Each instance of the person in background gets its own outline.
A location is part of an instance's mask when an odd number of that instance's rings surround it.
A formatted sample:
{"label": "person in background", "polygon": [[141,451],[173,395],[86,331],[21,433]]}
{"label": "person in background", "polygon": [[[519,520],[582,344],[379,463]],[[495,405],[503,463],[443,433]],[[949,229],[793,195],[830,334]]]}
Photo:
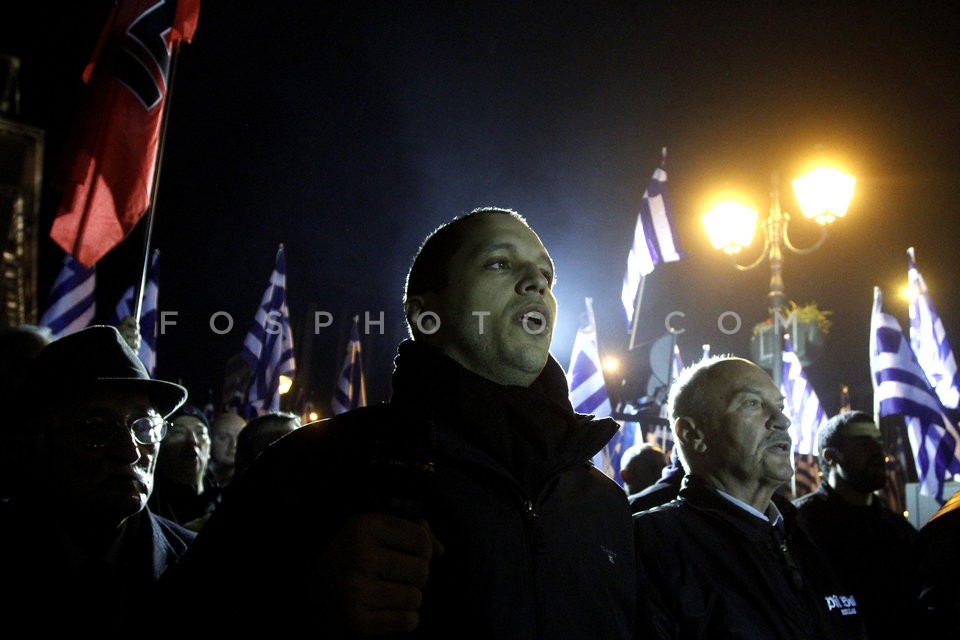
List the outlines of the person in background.
{"label": "person in background", "polygon": [[216,628],[220,633],[299,633],[308,628],[327,638],[368,637],[415,631],[416,638],[528,638],[620,640],[633,637],[638,619],[633,531],[625,492],[589,462],[619,428],[615,421],[574,413],[564,370],[549,353],[557,309],[553,292],[554,264],[540,240],[523,218],[511,210],[484,208],[455,219],[427,236],[408,274],[403,306],[411,337],[398,346],[390,400],[307,425],[273,443],[235,480],[176,571],[169,574],[164,590],[172,600],[197,591],[212,574],[232,587],[215,606],[234,607],[237,593],[255,592],[267,585],[284,593],[284,607],[249,608],[231,619],[235,629]]}
{"label": "person in background", "polygon": [[960,569],[960,490],[952,495],[920,529],[917,543],[919,563],[920,587],[919,602],[927,636],[931,638],[960,638],[960,582],[957,578]]}
{"label": "person in background", "polygon": [[11,408],[13,423],[29,437],[26,465],[30,472],[22,492],[0,506],[0,572],[6,585],[3,620],[9,629],[26,629],[38,637],[86,635],[119,636],[143,624],[144,607],[155,601],[154,587],[162,574],[183,555],[196,534],[150,511],[147,502],[152,490],[158,451],[167,428],[165,419],[186,400],[187,391],[179,385],[151,378],[114,326],[91,326],[46,345],[29,365],[29,384],[19,402]]}
{"label": "person in background", "polygon": [[650,443],[638,443],[628,448],[622,455],[620,474],[626,486],[628,496],[632,496],[655,483],[660,477],[661,473],[667,462],[663,452],[659,447]]}
{"label": "person in background", "polygon": [[302,427],[299,415],[287,412],[273,412],[260,415],[251,419],[240,433],[237,439],[236,450],[236,474],[242,473],[253,461],[259,455],[270,445],[280,438]]}
{"label": "person in background", "polygon": [[150,502],[153,512],[185,525],[213,511],[220,499],[221,491],[208,467],[211,446],[206,417],[202,410],[192,404],[184,404],[171,417],[169,431],[161,446],[156,475],[156,483]]}
{"label": "person in background", "polygon": [[687,473],[676,501],[634,515],[641,583],[651,595],[651,616],[660,638],[812,638],[825,639],[866,637],[855,599],[831,570],[830,563],[796,522],[795,507],[775,492],[793,476],[790,422],[783,413],[783,397],[767,373],[749,360],[726,356],[709,357],[684,370],[670,388],[669,405],[677,451]]}
{"label": "person in background", "polygon": [[660,476],[654,483],[635,494],[629,496],[629,501],[632,513],[638,513],[670,502],[676,498],[680,490],[685,473],[683,465],[678,456],[678,450],[675,445],[671,451],[670,461],[662,470]]}
{"label": "person in background", "polygon": [[219,486],[224,489],[231,481],[235,473],[236,453],[238,437],[246,423],[245,419],[236,413],[227,411],[216,414],[210,423],[211,451],[209,466]]}
{"label": "person in background", "polygon": [[875,493],[886,485],[886,460],[880,431],[870,414],[860,411],[847,411],[832,417],[820,429],[817,435],[820,468],[823,479],[817,491],[803,496],[793,501],[798,510],[798,522],[825,554],[838,576],[853,591],[869,637],[910,637],[916,629],[916,621],[919,613],[916,602],[919,590],[916,562],[917,531],[899,514],[892,513]]}

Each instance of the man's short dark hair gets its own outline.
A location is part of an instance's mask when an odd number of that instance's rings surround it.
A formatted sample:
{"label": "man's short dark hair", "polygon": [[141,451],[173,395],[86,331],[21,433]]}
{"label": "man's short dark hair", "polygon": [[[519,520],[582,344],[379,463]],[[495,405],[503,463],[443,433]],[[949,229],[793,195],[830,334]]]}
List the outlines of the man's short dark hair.
{"label": "man's short dark hair", "polygon": [[530,226],[520,214],[513,210],[494,207],[482,207],[460,216],[438,227],[425,238],[413,260],[406,279],[404,301],[412,296],[432,292],[441,291],[447,284],[449,262],[459,246],[463,236],[463,223],[484,215],[495,214],[510,215],[525,225]]}
{"label": "man's short dark hair", "polygon": [[817,437],[819,463],[821,471],[830,465],[824,457],[823,453],[826,448],[841,448],[843,440],[843,433],[849,424],[866,422],[876,425],[873,415],[862,411],[854,410],[840,413],[832,417],[818,430]]}
{"label": "man's short dark hair", "polygon": [[169,416],[168,421],[172,423],[177,418],[183,416],[187,416],[195,418],[201,422],[207,428],[208,434],[210,430],[210,423],[204,411],[198,407],[188,403],[184,403],[179,409]]}

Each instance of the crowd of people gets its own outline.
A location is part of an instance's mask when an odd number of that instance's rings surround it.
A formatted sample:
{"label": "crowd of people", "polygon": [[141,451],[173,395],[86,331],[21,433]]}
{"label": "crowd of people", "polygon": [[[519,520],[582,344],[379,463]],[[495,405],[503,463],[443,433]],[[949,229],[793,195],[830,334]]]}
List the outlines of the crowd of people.
{"label": "crowd of people", "polygon": [[308,631],[324,638],[390,637],[453,638],[820,638],[959,637],[960,618],[957,496],[918,532],[874,496],[885,480],[880,432],[870,414],[854,411],[834,416],[817,436],[823,483],[817,492],[791,502],[781,491],[792,477],[792,448],[781,393],[765,371],[750,361],[732,356],[711,356],[685,369],[671,387],[668,403],[675,444],[670,460],[656,447],[639,447],[623,457],[624,490],[589,462],[619,429],[615,420],[579,414],[571,408],[565,374],[550,352],[556,309],[553,261],[534,230],[514,211],[484,207],[440,226],[420,245],[408,274],[403,303],[411,336],[397,348],[391,400],[302,426],[296,415],[275,412],[246,421],[232,413],[210,418],[190,403],[184,386],[150,378],[123,335],[114,327],[92,326],[57,340],[24,329],[4,330],[2,355],[12,416],[0,433],[3,457],[0,515],[0,573],[9,584],[4,599],[8,624],[35,634],[91,632],[101,635],[183,633],[283,637]]}

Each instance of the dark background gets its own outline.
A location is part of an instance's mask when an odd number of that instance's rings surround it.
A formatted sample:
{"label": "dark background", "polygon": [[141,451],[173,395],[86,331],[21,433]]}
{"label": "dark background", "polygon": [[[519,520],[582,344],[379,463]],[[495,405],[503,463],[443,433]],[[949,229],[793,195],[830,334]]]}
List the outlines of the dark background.
{"label": "dark background", "polygon": [[[816,153],[840,159],[859,180],[848,216],[833,227],[824,247],[807,256],[785,255],[786,298],[832,311],[827,350],[805,370],[828,413],[838,410],[840,384],[849,384],[855,408],[872,408],[868,347],[873,285],[879,285],[905,329],[906,248],[912,246],[954,347],[960,347],[960,297],[955,292],[956,201],[960,191],[960,59],[957,12],[949,2],[484,2],[455,7],[449,2],[307,2],[243,3],[206,0],[194,42],[183,47],[172,92],[170,125],[157,200],[154,245],[161,250],[160,309],[178,312],[177,324],[158,340],[159,377],[183,381],[200,405],[222,382],[227,359],[237,353],[267,283],[279,242],[286,244],[288,297],[298,354],[300,395],[327,409],[354,313],[384,314],[383,336],[376,326],[363,342],[370,400],[387,398],[393,351],[405,334],[400,301],[407,264],[425,233],[456,215],[482,205],[511,206],[526,216],[558,263],[560,312],[552,352],[566,368],[585,295],[594,297],[602,354],[625,354],[627,342],[619,290],[641,196],[666,145],[669,185],[686,260],[661,266],[646,281],[638,341],[658,338],[669,311],[684,311],[678,343],[686,363],[699,357],[702,345],[748,357],[751,327],[766,316],[769,263],[742,274],[710,246],[699,218],[718,189],[738,188],[764,213],[769,206],[770,172],[779,171],[782,206],[796,217],[792,228],[798,244],[813,242],[817,229],[801,217],[788,180]],[[65,3],[37,0],[5,11],[0,26],[0,50],[22,57],[20,120],[46,130],[46,177],[52,173],[82,88],[80,75],[112,3],[103,1]],[[98,309],[108,315],[123,290],[139,277],[140,230],[98,265]],[[43,193],[40,306],[59,267],[60,250],[46,237],[58,198],[48,185]],[[716,317],[727,310],[741,314],[744,329],[730,337],[717,330]],[[234,332],[217,337],[207,320],[221,309],[235,318]],[[334,324],[314,335],[311,317],[317,309],[334,314]],[[621,380],[611,377],[607,384],[616,402]]]}

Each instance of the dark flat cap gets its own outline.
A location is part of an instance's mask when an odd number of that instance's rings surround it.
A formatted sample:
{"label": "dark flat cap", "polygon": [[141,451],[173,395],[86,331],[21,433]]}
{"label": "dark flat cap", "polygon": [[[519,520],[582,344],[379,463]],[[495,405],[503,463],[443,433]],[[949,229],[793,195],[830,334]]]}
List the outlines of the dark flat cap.
{"label": "dark flat cap", "polygon": [[187,390],[179,384],[151,379],[144,366],[114,326],[94,325],[58,339],[43,348],[33,362],[30,386],[43,394],[46,402],[55,401],[59,394],[69,397],[94,389],[127,389],[144,393],[148,396],[160,414],[166,417],[182,405],[187,399]]}

